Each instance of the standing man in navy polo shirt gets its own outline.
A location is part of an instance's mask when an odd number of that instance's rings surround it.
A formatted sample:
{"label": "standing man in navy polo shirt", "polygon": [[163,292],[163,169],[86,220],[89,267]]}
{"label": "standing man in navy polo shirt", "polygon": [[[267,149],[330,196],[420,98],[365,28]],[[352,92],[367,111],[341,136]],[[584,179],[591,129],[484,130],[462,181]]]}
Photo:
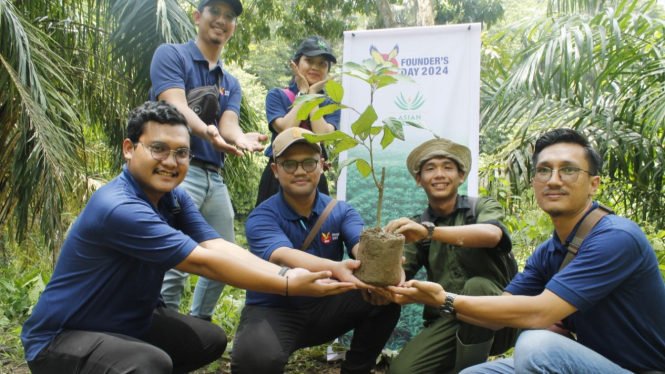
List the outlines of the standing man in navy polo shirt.
{"label": "standing man in navy polo shirt", "polygon": [[[280,192],[260,204],[250,215],[246,224],[247,241],[253,254],[263,259],[284,267],[299,267],[311,270],[329,270],[338,281],[355,283],[359,288],[370,288],[353,276],[353,270],[361,264],[355,260],[343,260],[345,246],[350,257],[355,258],[363,225],[361,217],[353,207],[342,201],[337,203],[306,250],[299,249],[332,198],[318,192],[317,187],[322,171],[320,146],[306,141],[301,134],[311,132],[297,127],[284,130],[272,141],[275,160],[271,167],[280,184]],[[341,373],[369,374],[396,324],[400,313],[400,307],[395,304],[374,306],[364,300],[360,289],[321,299],[276,296],[258,292],[248,292],[234,344],[231,367],[234,374],[247,373],[260,374],[282,373],[291,354],[298,349],[325,343],[355,328],[350,349],[342,366]]]}
{"label": "standing man in navy polo shirt", "polygon": [[[243,151],[260,151],[264,149],[260,142],[267,140],[267,135],[252,133],[244,134],[239,125],[239,115],[241,99],[241,90],[237,79],[222,69],[221,53],[223,48],[235,31],[237,18],[244,11],[239,0],[202,0],[193,15],[198,31],[196,40],[183,44],[165,44],[156,49],[151,66],[152,100],[161,99],[174,105],[184,114],[193,133],[191,148],[195,156],[186,179],[182,184],[206,220],[226,241],[235,242],[233,222],[234,214],[227,188],[220,174],[220,169],[224,164],[224,153],[241,156]],[[187,105],[186,93],[195,88],[219,85],[220,118],[211,123],[205,123]],[[205,278],[199,278],[193,296],[191,314],[202,319],[210,320],[225,285]],[[166,273],[162,290],[163,297],[168,307],[178,311],[187,274],[176,269]]]}
{"label": "standing man in navy polo shirt", "polygon": [[68,234],[52,276],[21,333],[27,363],[33,374],[86,374],[109,373],[164,374],[189,372],[214,361],[224,352],[227,340],[223,330],[217,325],[163,308],[159,300],[161,286],[165,271],[173,267],[225,282],[241,288],[295,295],[326,296],[356,288],[354,284],[322,282],[331,272],[311,274],[303,269],[293,269],[283,272],[275,265],[257,258],[238,246],[223,240],[204,220],[188,194],[178,186],[187,174],[191,158],[190,133],[184,117],[170,104],[160,101],[146,103],[131,112],[127,127],[127,136],[122,147],[126,163],[121,174],[94,193]]}
{"label": "standing man in navy polo shirt", "polygon": [[[613,214],[604,215],[582,240],[577,254],[567,266],[560,270],[567,252],[585,217],[601,207],[592,199],[600,184],[601,158],[582,134],[570,129],[555,129],[543,135],[536,141],[532,162],[535,168],[532,181],[535,197],[540,208],[550,216],[555,229],[552,237],[538,247],[526,263],[523,273],[519,273],[506,288],[502,296],[479,296],[457,295],[445,290],[438,283],[410,281],[403,287],[388,287],[402,296],[400,303],[420,302],[440,309],[441,315],[491,328],[510,326],[525,329],[517,340],[513,357],[477,365],[463,370],[461,374],[482,373],[554,373],[653,374],[665,372],[665,324],[662,319],[665,308],[665,287],[654,250],[639,226],[627,219]],[[575,339],[547,330],[552,324],[560,320],[576,335]]]}

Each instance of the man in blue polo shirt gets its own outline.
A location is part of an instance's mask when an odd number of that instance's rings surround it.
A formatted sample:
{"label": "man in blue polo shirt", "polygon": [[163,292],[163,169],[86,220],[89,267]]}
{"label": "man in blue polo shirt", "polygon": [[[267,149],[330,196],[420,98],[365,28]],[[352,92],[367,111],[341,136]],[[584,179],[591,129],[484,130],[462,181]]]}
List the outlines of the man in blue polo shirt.
{"label": "man in blue polo shirt", "polygon": [[[237,19],[243,10],[240,0],[202,0],[193,15],[198,31],[196,40],[183,44],[163,44],[155,51],[150,70],[153,89],[151,100],[163,99],[176,106],[185,116],[194,136],[191,141],[191,148],[196,157],[192,161],[190,170],[182,185],[194,201],[205,219],[225,241],[235,242],[233,222],[234,214],[227,188],[220,174],[220,169],[224,164],[224,153],[241,156],[243,151],[260,151],[265,148],[259,142],[267,140],[267,135],[252,133],[244,134],[239,125],[239,116],[241,101],[241,90],[237,79],[223,69],[220,57],[223,48],[235,31]],[[219,86],[219,118],[210,123],[204,123],[194,111],[188,107],[186,94],[191,90],[206,86]],[[202,319],[210,320],[224,285],[203,277],[198,280],[193,297],[191,314]],[[174,269],[167,272],[162,289],[162,294],[168,307],[173,310],[179,310],[181,297],[187,277],[186,273]]]}
{"label": "man in blue polo shirt", "polygon": [[170,104],[160,101],[143,104],[131,113],[123,146],[124,156],[127,162],[121,174],[95,193],[72,227],[63,246],[52,277],[23,327],[21,335],[29,368],[33,374],[120,373],[166,374],[188,372],[204,366],[222,355],[227,341],[223,330],[217,325],[163,308],[158,300],[164,272],[173,267],[247,289],[293,295],[323,296],[356,288],[352,283],[325,283],[316,281],[331,276],[330,271],[312,274],[300,268],[281,272],[278,266],[259,259],[234,244],[224,241],[204,220],[188,194],[177,186],[186,176],[191,156],[189,131],[184,117]]}
{"label": "man in blue polo shirt", "polygon": [[[352,271],[361,264],[355,260],[343,260],[345,246],[350,257],[355,258],[363,225],[361,217],[353,207],[342,201],[336,204],[306,250],[301,250],[306,238],[332,198],[318,192],[317,187],[322,171],[320,145],[306,142],[301,134],[312,132],[299,128],[290,128],[279,134],[273,142],[275,160],[272,169],[280,183],[280,192],[262,203],[250,215],[246,224],[247,241],[253,254],[263,259],[285,267],[300,267],[310,270],[329,270],[338,281],[351,282],[362,288],[369,288],[354,276]],[[375,366],[375,362],[396,324],[400,313],[400,306],[393,304],[374,306],[364,300],[360,289],[321,299],[275,296],[257,292],[248,292],[245,306],[234,342],[231,367],[234,374],[247,373],[282,373],[291,354],[298,349],[328,342],[355,328],[350,349],[342,366],[342,373],[370,373]]]}
{"label": "man in blue polo shirt", "polygon": [[[525,268],[505,289],[504,295],[479,297],[452,294],[435,283],[410,281],[403,287],[390,287],[390,291],[397,292],[399,303],[420,302],[439,308],[443,315],[488,327],[512,326],[530,330],[523,331],[516,344],[513,357],[471,367],[460,373],[590,373],[617,374],[665,372],[665,324],[662,320],[665,307],[665,288],[654,251],[645,235],[633,221],[611,214],[603,216],[584,239],[575,258],[559,272],[571,242],[579,229],[581,221],[599,206],[592,199],[600,183],[601,158],[583,135],[571,129],[555,129],[537,139],[532,161],[535,168],[532,184],[538,205],[551,217],[555,230],[552,237],[542,244],[527,261]],[[560,320],[576,335],[576,340],[545,329]]]}

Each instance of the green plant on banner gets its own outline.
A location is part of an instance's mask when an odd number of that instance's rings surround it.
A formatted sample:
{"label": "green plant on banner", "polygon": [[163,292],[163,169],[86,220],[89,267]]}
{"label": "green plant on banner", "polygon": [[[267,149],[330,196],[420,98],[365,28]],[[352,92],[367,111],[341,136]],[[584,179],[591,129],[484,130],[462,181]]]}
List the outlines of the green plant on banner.
{"label": "green plant on banner", "polygon": [[383,149],[387,147],[396,139],[404,141],[404,127],[409,126],[429,130],[422,124],[416,121],[399,119],[395,117],[388,117],[377,124],[378,116],[374,107],[375,92],[380,89],[399,82],[410,83],[416,83],[411,77],[397,73],[399,69],[394,66],[385,66],[377,64],[373,59],[366,59],[361,64],[350,62],[344,64],[344,74],[357,78],[369,84],[370,88],[370,104],[361,112],[352,107],[342,104],[344,90],[341,84],[333,81],[328,81],[325,87],[325,94],[303,95],[295,100],[294,105],[303,104],[298,113],[298,120],[305,120],[314,108],[329,98],[333,103],[317,110],[310,120],[316,121],[326,115],[341,109],[349,109],[359,114],[359,118],[351,125],[352,136],[339,130],[327,134],[303,135],[311,143],[326,142],[332,142],[333,146],[332,150],[335,155],[362,145],[369,153],[369,159],[358,157],[350,157],[339,164],[339,170],[354,163],[362,177],[366,178],[371,175],[378,192],[378,198],[376,214],[376,227],[380,228],[385,176],[385,167],[381,168],[380,178],[377,174],[373,152],[375,139],[381,138],[380,144]]}

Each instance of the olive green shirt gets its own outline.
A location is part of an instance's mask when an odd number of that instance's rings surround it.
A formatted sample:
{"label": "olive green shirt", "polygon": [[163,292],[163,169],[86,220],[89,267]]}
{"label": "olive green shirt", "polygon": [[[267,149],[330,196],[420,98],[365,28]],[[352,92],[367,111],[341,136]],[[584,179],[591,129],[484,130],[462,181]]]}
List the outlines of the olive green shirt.
{"label": "olive green shirt", "polygon": [[[502,223],[503,217],[503,209],[497,201],[490,198],[483,197],[478,199],[475,215],[477,223],[493,224],[500,228],[504,234],[495,248],[468,248],[431,240],[429,250],[425,244],[427,240],[406,244],[404,248],[405,263],[403,264],[407,279],[412,279],[419,270],[424,266],[427,272],[427,280],[442,285],[445,290],[455,293],[460,293],[467,281],[474,277],[485,277],[502,289],[511,281],[500,271],[499,264],[507,265],[502,255],[511,251],[512,245],[508,231]],[[446,216],[438,216],[429,206],[423,215],[437,226],[464,226],[466,213],[471,207],[465,195],[458,195],[454,212]],[[425,306],[423,316],[425,320],[429,320],[440,317],[437,308]],[[421,215],[413,219],[421,223]]]}

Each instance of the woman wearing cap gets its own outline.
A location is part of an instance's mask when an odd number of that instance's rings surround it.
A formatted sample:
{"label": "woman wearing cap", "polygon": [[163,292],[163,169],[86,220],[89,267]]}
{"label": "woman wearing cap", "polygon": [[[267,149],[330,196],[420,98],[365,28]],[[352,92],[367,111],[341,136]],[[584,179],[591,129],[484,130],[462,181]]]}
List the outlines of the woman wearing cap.
{"label": "woman wearing cap", "polygon": [[[339,110],[327,115],[315,121],[309,120],[319,108],[330,104],[329,99],[312,109],[308,118],[302,121],[296,118],[301,105],[291,106],[297,96],[305,94],[316,94],[322,91],[328,79],[328,74],[332,64],[338,62],[332,53],[330,43],[318,36],[310,36],[301,43],[290,63],[294,76],[289,87],[284,89],[275,88],[268,92],[266,100],[266,115],[272,135],[271,146],[266,149],[265,155],[272,159],[273,155],[272,142],[278,134],[292,127],[301,127],[317,134],[322,134],[334,131],[338,128],[340,117]],[[264,171],[260,183],[256,206],[278,192],[279,183],[270,168],[270,160]],[[318,186],[320,193],[329,194],[326,177],[322,175]],[[327,158],[324,149],[323,158]]]}

